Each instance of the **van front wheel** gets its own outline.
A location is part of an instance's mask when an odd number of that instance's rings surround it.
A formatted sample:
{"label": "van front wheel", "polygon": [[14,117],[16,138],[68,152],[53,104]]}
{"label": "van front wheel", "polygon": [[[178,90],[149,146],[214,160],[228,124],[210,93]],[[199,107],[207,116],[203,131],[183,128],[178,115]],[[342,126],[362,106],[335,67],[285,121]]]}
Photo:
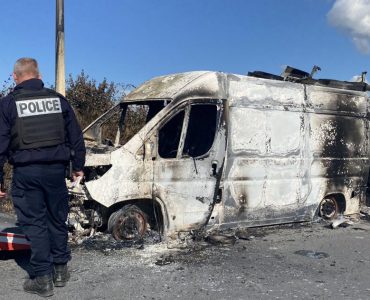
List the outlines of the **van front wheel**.
{"label": "van front wheel", "polygon": [[323,218],[323,219],[330,220],[334,219],[338,214],[339,212],[339,206],[335,197],[331,196],[328,197],[323,199],[320,204],[319,211],[319,216]]}
{"label": "van front wheel", "polygon": [[145,213],[141,209],[134,205],[127,205],[112,214],[109,219],[108,224],[108,229],[116,240],[130,240],[142,238],[145,234],[148,228],[147,217]]}

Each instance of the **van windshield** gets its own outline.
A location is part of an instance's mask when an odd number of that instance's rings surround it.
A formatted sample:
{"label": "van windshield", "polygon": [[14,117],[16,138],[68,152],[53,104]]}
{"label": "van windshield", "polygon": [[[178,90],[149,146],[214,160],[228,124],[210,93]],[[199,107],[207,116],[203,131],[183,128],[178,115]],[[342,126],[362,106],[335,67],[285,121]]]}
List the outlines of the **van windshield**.
{"label": "van windshield", "polygon": [[113,107],[88,126],[84,131],[84,137],[86,141],[113,147],[118,147],[125,144],[146,124],[160,111],[168,104],[168,100],[154,100],[150,101],[122,102]]}

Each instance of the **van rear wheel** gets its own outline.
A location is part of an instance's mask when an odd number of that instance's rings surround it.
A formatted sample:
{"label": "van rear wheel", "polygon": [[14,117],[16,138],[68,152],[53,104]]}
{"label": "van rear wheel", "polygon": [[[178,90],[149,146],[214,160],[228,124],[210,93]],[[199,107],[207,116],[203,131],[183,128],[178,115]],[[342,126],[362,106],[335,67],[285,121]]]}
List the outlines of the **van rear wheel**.
{"label": "van rear wheel", "polygon": [[338,215],[339,211],[339,206],[337,201],[334,196],[330,196],[325,198],[321,201],[319,208],[319,216],[323,218],[323,219],[330,220],[334,219]]}
{"label": "van rear wheel", "polygon": [[145,234],[148,228],[148,220],[147,216],[141,209],[134,205],[127,205],[112,214],[109,219],[108,224],[108,229],[112,234],[115,239],[119,241],[122,240],[131,240],[138,239],[142,238]]}

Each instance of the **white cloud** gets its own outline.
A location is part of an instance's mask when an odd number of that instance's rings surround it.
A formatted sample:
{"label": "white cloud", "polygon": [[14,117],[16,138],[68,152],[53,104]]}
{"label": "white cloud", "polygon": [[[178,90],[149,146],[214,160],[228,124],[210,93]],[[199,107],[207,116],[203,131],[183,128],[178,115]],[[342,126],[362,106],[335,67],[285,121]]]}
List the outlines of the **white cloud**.
{"label": "white cloud", "polygon": [[327,15],[328,20],[331,25],[337,28],[345,33],[350,36],[352,40],[358,49],[363,53],[368,54],[370,51],[370,0],[336,0],[332,8]]}
{"label": "white cloud", "polygon": [[348,81],[353,82],[361,82],[362,80],[362,76],[360,75],[355,75]]}
{"label": "white cloud", "polygon": [[357,75],[355,75],[348,81],[353,82],[361,82],[361,76]]}

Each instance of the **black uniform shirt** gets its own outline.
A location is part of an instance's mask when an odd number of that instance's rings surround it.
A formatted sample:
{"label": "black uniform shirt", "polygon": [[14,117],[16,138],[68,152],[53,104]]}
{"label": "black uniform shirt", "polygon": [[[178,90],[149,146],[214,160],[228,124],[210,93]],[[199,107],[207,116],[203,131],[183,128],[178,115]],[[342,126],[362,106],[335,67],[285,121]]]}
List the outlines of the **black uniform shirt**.
{"label": "black uniform shirt", "polygon": [[[73,110],[65,98],[60,95],[61,101],[61,105],[67,136],[67,142],[56,146],[33,149],[10,151],[9,149],[11,130],[17,116],[17,111],[15,102],[11,92],[9,95],[1,99],[0,104],[0,179],[2,182],[3,176],[3,167],[7,158],[12,165],[20,165],[36,163],[57,163],[61,162],[66,163],[72,158],[73,171],[79,171],[83,169],[85,161],[85,156],[86,152],[82,132],[74,114]],[[41,90],[44,86],[43,82],[38,79],[31,79],[23,82],[16,86],[15,90],[23,89],[32,90]],[[71,150],[74,150],[74,156],[71,158]]]}

